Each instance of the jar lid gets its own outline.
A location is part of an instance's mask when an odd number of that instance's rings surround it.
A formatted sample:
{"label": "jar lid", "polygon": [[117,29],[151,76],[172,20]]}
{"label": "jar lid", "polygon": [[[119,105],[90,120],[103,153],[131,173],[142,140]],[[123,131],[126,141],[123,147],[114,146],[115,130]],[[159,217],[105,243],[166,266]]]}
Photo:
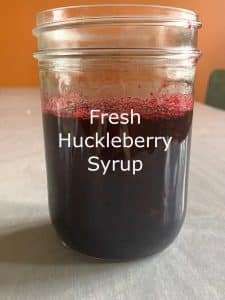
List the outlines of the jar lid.
{"label": "jar lid", "polygon": [[89,5],[65,7],[47,10],[40,12],[37,16],[37,27],[32,31],[38,40],[38,52],[35,56],[46,54],[60,55],[60,49],[64,55],[75,55],[83,50],[86,53],[92,50],[103,53],[103,49],[108,49],[113,50],[114,54],[118,53],[118,49],[122,50],[127,49],[142,49],[159,54],[167,52],[177,54],[187,52],[192,52],[199,55],[197,48],[197,30],[201,25],[198,16],[195,12],[188,10],[174,7],[147,5],[141,5],[110,4],[106,5]]}

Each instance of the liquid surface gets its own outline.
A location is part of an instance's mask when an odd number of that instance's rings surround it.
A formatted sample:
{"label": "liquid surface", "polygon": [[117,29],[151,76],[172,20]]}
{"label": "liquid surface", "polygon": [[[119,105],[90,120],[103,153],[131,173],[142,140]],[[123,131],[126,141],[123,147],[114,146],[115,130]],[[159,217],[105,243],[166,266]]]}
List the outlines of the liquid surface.
{"label": "liquid surface", "polygon": [[[159,96],[152,96],[146,99],[132,98],[102,99],[90,101],[83,101],[77,94],[66,98],[49,98],[43,108],[43,112],[50,210],[53,223],[64,242],[83,253],[100,258],[113,259],[129,259],[149,255],[160,251],[170,244],[179,232],[185,216],[186,204],[187,182],[193,102],[191,97],[183,95]],[[92,136],[97,132],[104,137],[108,131],[111,137],[118,136],[125,132],[133,138],[138,137],[156,136],[173,137],[168,151],[164,151],[162,140],[155,149],[154,145],[140,149],[133,147],[129,149],[111,147],[102,149],[96,148],[82,148],[78,149],[65,147],[59,148],[59,132],[65,136],[68,132],[75,137],[85,137]],[[99,109],[103,112],[128,112],[132,109],[141,115],[141,124],[113,125],[106,121],[103,126],[97,119],[92,126],[90,123],[90,109]],[[105,162],[109,160],[119,160],[125,163],[129,160],[141,160],[144,168],[134,176],[131,171],[123,172],[118,166],[115,170],[109,169],[104,176],[101,170],[94,172],[88,170],[89,165],[88,158],[93,155]]]}

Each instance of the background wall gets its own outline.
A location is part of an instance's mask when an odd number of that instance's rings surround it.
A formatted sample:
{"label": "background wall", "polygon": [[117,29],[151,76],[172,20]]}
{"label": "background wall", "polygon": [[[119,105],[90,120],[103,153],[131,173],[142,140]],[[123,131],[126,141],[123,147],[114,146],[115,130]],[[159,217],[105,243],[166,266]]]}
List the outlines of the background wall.
{"label": "background wall", "polygon": [[204,25],[199,34],[199,47],[204,53],[198,67],[196,87],[196,99],[199,101],[204,101],[208,78],[211,71],[217,68],[225,68],[225,26],[224,24],[225,0],[174,0],[134,1],[106,1],[81,1],[43,0],[15,0],[13,1],[1,1],[0,16],[0,65],[1,69],[0,76],[0,86],[33,86],[38,85],[37,67],[32,55],[36,47],[36,42],[31,33],[32,28],[35,27],[35,16],[38,11],[49,8],[71,5],[106,3],[150,3],[182,7],[194,10],[199,13],[201,20]]}

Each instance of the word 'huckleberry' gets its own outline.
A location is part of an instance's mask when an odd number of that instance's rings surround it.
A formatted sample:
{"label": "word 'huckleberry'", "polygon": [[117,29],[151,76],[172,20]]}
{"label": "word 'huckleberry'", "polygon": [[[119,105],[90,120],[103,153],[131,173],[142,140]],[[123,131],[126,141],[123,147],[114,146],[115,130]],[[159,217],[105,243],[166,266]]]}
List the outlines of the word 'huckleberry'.
{"label": "word 'huckleberry'", "polygon": [[[109,132],[107,132],[102,136],[97,130],[94,135],[83,137],[72,136],[69,131],[66,136],[59,132],[59,148],[67,147],[68,148],[93,148],[97,149],[99,148],[103,149],[110,148],[121,148],[127,153],[128,149],[135,148],[139,149],[154,148],[159,148],[163,151],[168,151],[169,148],[172,141],[172,137],[158,136],[139,136],[131,137],[126,131],[122,132],[117,136],[111,136]],[[118,160],[104,160],[95,155],[88,158],[88,171],[93,172],[100,171],[102,175],[106,175],[109,170],[114,172],[118,170],[122,172],[130,172],[135,175],[142,170],[144,165],[141,160],[132,160],[128,159]],[[141,117],[139,113],[134,113],[134,109],[131,109],[130,114],[126,113],[103,113],[99,110],[91,110],[90,117],[90,124],[93,125],[96,118],[102,126],[106,122],[112,125],[128,125],[141,124]]]}

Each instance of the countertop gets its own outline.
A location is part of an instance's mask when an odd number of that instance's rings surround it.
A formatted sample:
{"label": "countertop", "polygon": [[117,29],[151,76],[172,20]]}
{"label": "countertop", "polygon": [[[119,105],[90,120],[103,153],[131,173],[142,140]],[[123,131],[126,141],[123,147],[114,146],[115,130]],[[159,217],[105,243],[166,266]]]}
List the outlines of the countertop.
{"label": "countertop", "polygon": [[43,140],[41,120],[39,93],[38,89],[0,89],[0,254],[0,299],[39,300],[60,299],[121,300],[144,299],[170,300],[177,299],[204,300],[225,299],[225,112],[199,104],[195,105],[188,203],[188,210],[186,220],[182,230],[175,242],[167,250],[156,256],[127,263],[105,263],[93,260],[65,248],[61,245],[49,221],[47,198]]}

